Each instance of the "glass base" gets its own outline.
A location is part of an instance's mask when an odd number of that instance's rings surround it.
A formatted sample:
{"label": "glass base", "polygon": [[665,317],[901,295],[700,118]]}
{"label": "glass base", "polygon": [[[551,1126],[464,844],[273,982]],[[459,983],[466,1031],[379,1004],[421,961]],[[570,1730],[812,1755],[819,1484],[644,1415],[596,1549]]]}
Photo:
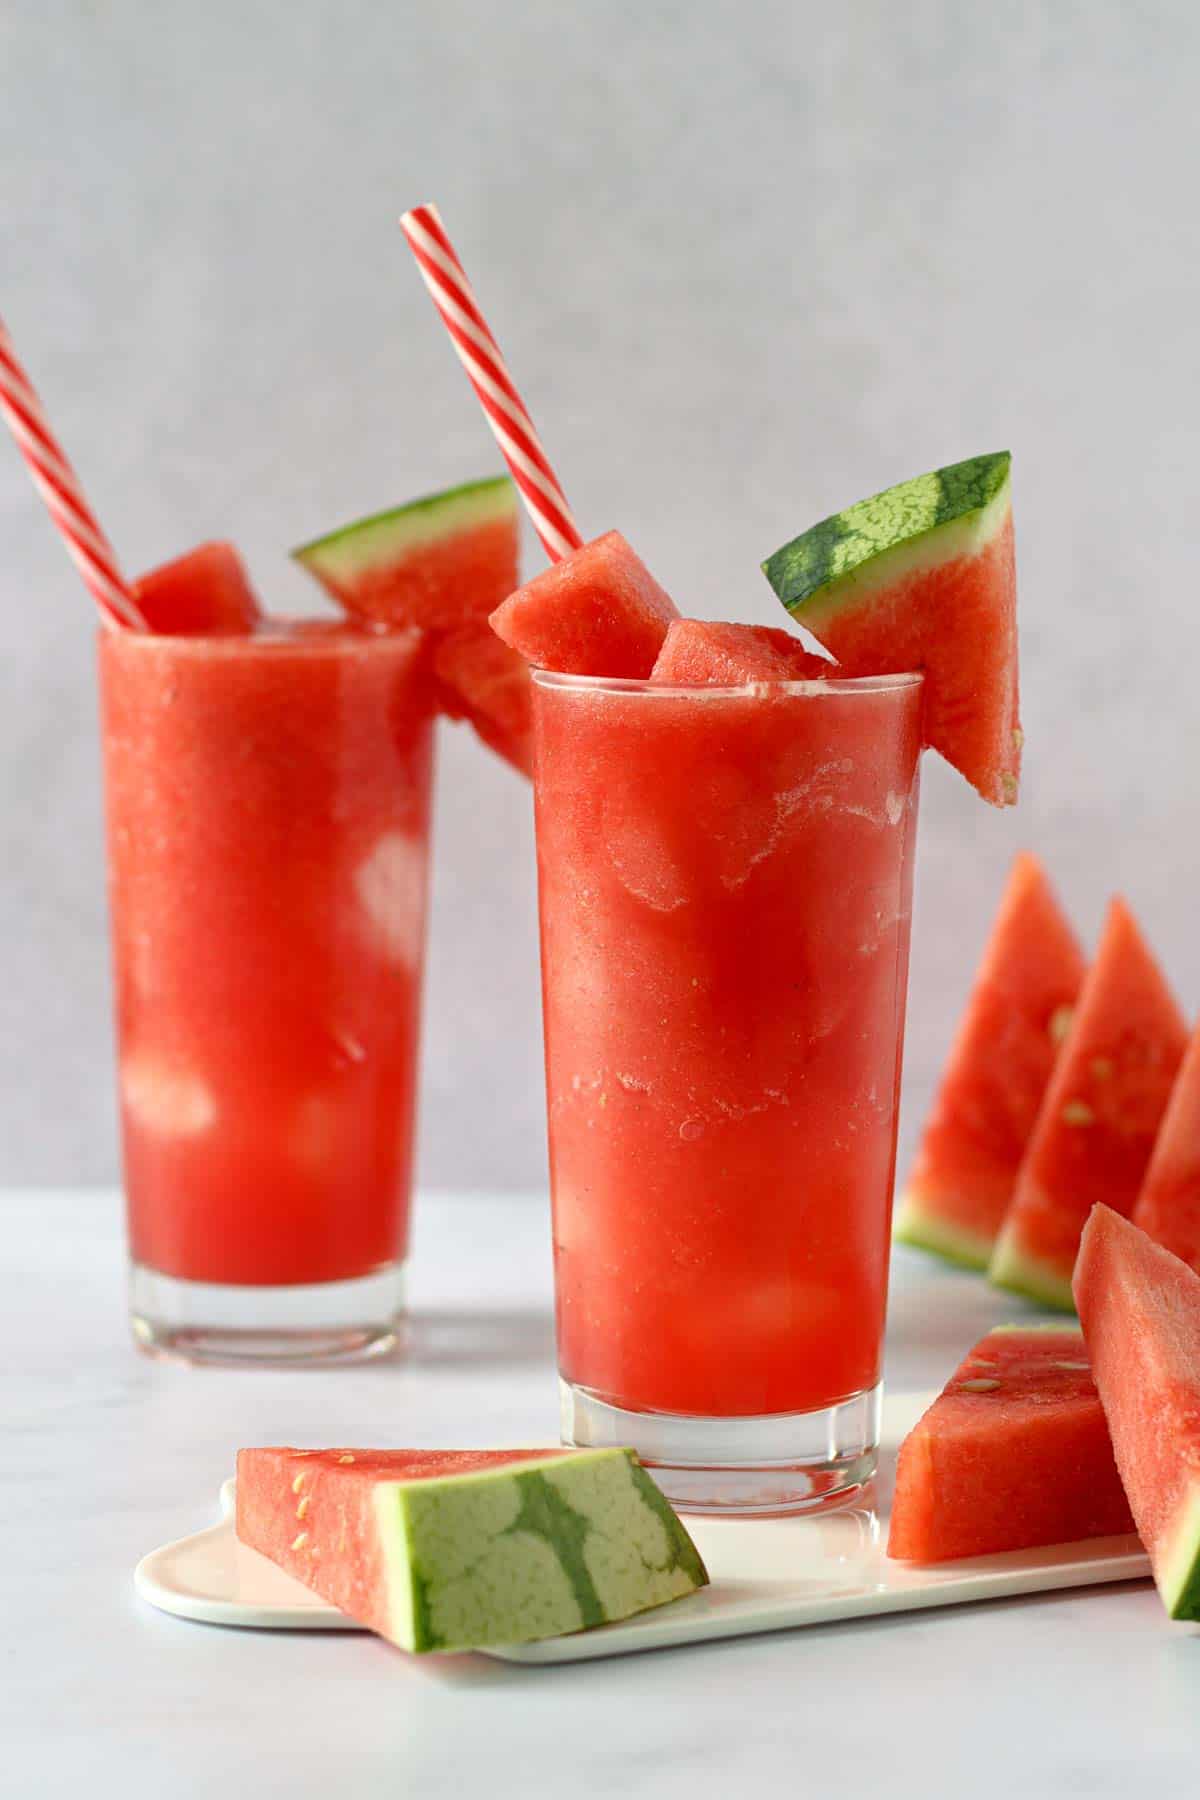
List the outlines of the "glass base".
{"label": "glass base", "polygon": [[881,1428],[882,1383],[826,1408],[804,1413],[715,1418],[633,1411],[616,1407],[585,1388],[560,1381],[562,1442],[575,1447],[632,1446],[667,1497],[680,1511],[707,1514],[779,1514],[812,1510],[840,1501],[863,1486],[874,1474]]}
{"label": "glass base", "polygon": [[148,1354],[199,1364],[258,1366],[316,1366],[353,1362],[386,1355],[403,1347],[405,1331],[405,1265],[398,1261],[359,1279],[295,1286],[238,1286],[181,1280],[133,1263],[129,1283],[131,1325],[135,1342]]}

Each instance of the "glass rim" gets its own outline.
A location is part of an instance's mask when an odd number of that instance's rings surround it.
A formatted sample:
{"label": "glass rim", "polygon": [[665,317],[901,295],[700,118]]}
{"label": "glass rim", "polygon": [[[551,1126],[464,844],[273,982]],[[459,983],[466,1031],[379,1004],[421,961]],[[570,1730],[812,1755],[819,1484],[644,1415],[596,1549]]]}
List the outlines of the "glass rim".
{"label": "glass rim", "polygon": [[414,651],[415,626],[386,631],[358,628],[348,621],[344,630],[340,621],[319,616],[297,616],[283,620],[283,624],[314,623],[331,629],[291,635],[286,629],[245,632],[195,632],[177,633],[96,626],[95,639],[102,646],[116,641],[122,650],[138,652],[153,650],[175,654],[220,655],[277,654],[282,651],[312,654],[381,645]]}
{"label": "glass rim", "polygon": [[570,674],[531,666],[530,675],[535,686],[596,693],[643,694],[652,697],[688,696],[694,698],[716,698],[751,695],[763,688],[797,696],[865,695],[906,690],[923,685],[925,675],[920,671],[855,677],[807,678],[787,681],[759,680],[723,685],[696,685],[655,682],[648,679]]}

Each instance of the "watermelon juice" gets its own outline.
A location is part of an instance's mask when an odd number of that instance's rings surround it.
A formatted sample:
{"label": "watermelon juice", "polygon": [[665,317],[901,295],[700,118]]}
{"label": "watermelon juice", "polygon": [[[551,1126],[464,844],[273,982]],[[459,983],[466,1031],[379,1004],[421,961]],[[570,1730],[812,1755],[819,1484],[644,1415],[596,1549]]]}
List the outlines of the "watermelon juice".
{"label": "watermelon juice", "polygon": [[151,1346],[244,1357],[360,1352],[393,1339],[407,1235],[420,984],[423,958],[432,727],[417,633],[377,634],[342,625],[267,624],[247,635],[189,637],[103,633],[99,647],[123,1148],[136,1334]]}
{"label": "watermelon juice", "polygon": [[631,1442],[677,1502],[748,1509],[801,1505],[864,1480],[874,1463],[907,965],[920,738],[920,676],[689,689],[535,672],[535,781],[559,1356],[567,1442]]}

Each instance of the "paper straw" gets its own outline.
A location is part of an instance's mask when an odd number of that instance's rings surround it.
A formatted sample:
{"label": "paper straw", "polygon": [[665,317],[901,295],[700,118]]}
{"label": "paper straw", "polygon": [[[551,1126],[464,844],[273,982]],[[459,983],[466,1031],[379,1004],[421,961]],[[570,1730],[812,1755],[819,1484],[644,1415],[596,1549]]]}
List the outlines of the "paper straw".
{"label": "paper straw", "polygon": [[548,556],[555,562],[583,543],[562,489],[554,473],[434,204],[414,208],[402,215],[401,224],[424,281],[466,371]]}
{"label": "paper straw", "polygon": [[143,631],[148,627],[118,566],[114,552],[87,503],[79,482],[50,428],[33,387],[17,360],[8,331],[0,320],[0,405],[36,485],[79,571],[99,607],[104,624]]}

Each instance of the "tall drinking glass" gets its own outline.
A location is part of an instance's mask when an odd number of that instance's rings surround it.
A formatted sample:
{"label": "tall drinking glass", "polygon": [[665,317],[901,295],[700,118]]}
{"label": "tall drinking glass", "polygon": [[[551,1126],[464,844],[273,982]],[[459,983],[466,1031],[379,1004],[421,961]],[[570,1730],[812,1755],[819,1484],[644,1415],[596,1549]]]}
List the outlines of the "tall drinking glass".
{"label": "tall drinking glass", "polygon": [[691,1508],[776,1511],[814,1504],[863,1483],[875,1466],[917,805],[921,691],[919,675],[705,690],[541,673],[535,675],[535,785],[562,1429],[569,1444],[633,1444],[673,1501]]}
{"label": "tall drinking glass", "polygon": [[117,632],[100,634],[100,673],[122,1132],[134,1335],[147,1348],[203,1360],[306,1360],[361,1356],[393,1346],[402,1314],[425,911],[432,720],[423,694],[417,638],[295,622],[246,636],[188,638]]}

